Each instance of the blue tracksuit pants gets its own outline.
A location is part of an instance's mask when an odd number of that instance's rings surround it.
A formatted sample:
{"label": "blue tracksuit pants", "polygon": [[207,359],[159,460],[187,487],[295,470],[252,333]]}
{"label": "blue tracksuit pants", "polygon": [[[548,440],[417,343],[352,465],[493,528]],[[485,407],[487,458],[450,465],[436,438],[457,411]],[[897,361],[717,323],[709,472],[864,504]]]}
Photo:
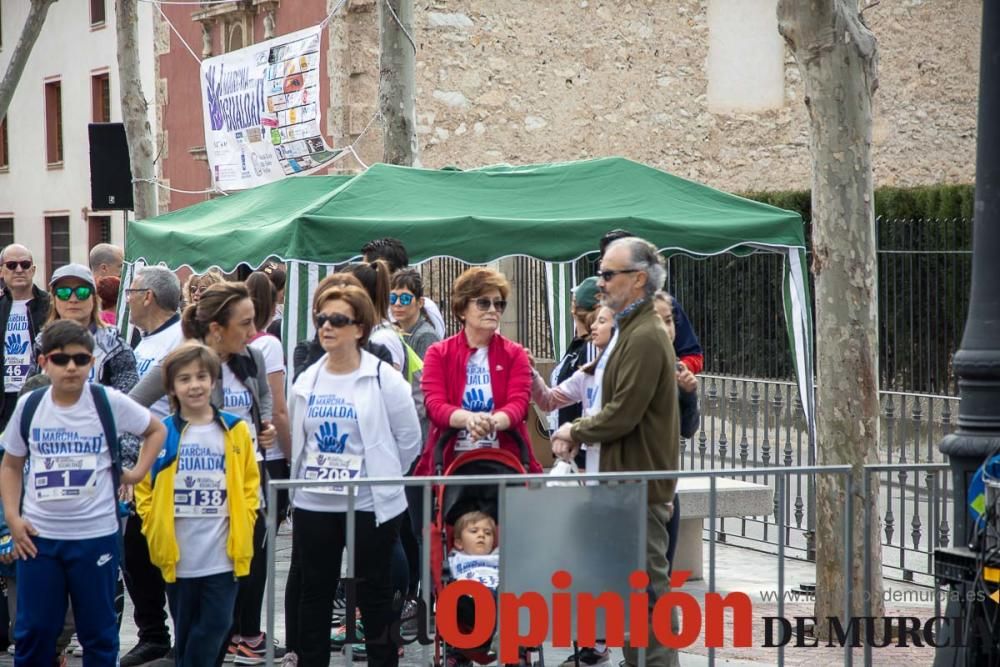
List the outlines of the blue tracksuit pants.
{"label": "blue tracksuit pants", "polygon": [[52,664],[55,658],[56,641],[63,627],[68,600],[72,601],[78,638],[84,650],[83,667],[116,667],[118,663],[119,639],[115,606],[115,589],[119,566],[119,535],[114,533],[103,537],[80,540],[56,540],[39,537],[33,538],[38,551],[37,557],[17,563],[18,592],[15,640],[17,647],[15,667],[25,667]]}

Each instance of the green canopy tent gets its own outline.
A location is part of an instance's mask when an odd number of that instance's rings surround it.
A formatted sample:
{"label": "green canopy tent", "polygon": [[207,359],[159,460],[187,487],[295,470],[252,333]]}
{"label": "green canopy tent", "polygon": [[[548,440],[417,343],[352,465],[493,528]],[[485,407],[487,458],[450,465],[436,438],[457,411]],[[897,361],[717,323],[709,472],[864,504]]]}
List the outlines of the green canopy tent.
{"label": "green canopy tent", "polygon": [[429,170],[377,164],[356,177],[310,176],[291,178],[131,224],[125,248],[128,265],[162,262],[173,269],[186,266],[200,272],[212,267],[233,271],[241,262],[256,267],[275,255],[290,264],[285,313],[289,354],[295,342],[313,334],[308,312],[310,288],[336,265],[357,257],[361,245],[374,238],[392,236],[404,241],[414,264],[436,257],[453,257],[469,263],[485,263],[517,254],[548,262],[549,306],[556,351],[564,349],[569,329],[566,325],[568,290],[572,282],[571,262],[595,251],[598,240],[607,230],[621,226],[650,241],[665,253],[680,252],[703,256],[727,253],[777,252],[785,256],[784,306],[806,420],[813,425],[812,345],[803,224],[799,214],[741,198],[626,159],[608,158],[583,161],[514,167],[496,166],[470,170]]}

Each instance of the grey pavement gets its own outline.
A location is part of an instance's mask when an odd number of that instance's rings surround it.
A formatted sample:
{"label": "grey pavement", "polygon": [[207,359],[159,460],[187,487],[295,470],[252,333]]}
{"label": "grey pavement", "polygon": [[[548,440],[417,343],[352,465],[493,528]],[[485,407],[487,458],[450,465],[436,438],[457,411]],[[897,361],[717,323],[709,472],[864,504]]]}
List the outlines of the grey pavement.
{"label": "grey pavement", "polygon": [[[778,559],[773,555],[719,543],[716,554],[716,590],[723,593],[742,592],[750,596],[754,609],[753,648],[732,647],[731,629],[727,627],[725,636],[727,646],[715,650],[715,664],[728,666],[777,664],[777,649],[764,647],[761,617],[776,615],[776,602],[763,599],[776,589],[778,577]],[[900,601],[887,603],[887,615],[907,614],[926,618],[933,615],[933,601],[928,599],[928,589],[887,580],[885,586]],[[816,667],[844,664],[843,650],[838,648],[802,648],[786,647],[784,656],[785,664]],[[930,648],[890,648],[875,650],[874,665],[896,665],[905,663],[910,667],[933,664],[934,651]],[[283,528],[277,546],[278,577],[276,626],[278,640],[283,642],[283,583],[287,574],[291,550],[290,535]],[[815,580],[813,564],[786,559],[784,578],[787,590]],[[694,645],[680,654],[680,664],[684,667],[701,667],[709,664],[703,633]],[[433,647],[422,648],[415,644],[406,647],[405,657],[400,661],[401,667],[428,667],[433,656]],[[131,604],[127,603],[121,638],[123,654],[136,643],[136,629],[131,618]],[[812,615],[812,603],[806,598],[797,599],[789,596],[785,606],[785,615]],[[571,653],[570,649],[554,647],[548,642],[544,647],[545,664],[557,665]],[[708,580],[686,583],[682,589],[702,602],[708,590]],[[622,655],[620,649],[614,649],[609,667],[617,667]],[[330,665],[346,665],[347,661],[340,653],[334,653]],[[173,662],[163,660],[148,664],[152,667],[170,667]],[[13,659],[3,654],[0,658],[0,666],[13,665]],[[81,658],[69,658],[69,666],[83,665]],[[709,546],[705,545],[706,577],[708,573]],[[854,659],[863,664],[862,655],[857,651]]]}

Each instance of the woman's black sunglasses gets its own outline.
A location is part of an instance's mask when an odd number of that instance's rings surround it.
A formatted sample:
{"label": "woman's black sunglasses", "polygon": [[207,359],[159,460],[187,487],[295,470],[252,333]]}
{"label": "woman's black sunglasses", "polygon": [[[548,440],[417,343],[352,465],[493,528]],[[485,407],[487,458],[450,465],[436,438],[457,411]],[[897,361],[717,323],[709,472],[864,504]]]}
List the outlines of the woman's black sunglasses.
{"label": "woman's black sunglasses", "polygon": [[339,313],[335,313],[331,315],[323,314],[322,313],[315,316],[316,324],[316,328],[320,329],[328,323],[334,328],[342,328],[350,325],[361,324],[359,322]]}

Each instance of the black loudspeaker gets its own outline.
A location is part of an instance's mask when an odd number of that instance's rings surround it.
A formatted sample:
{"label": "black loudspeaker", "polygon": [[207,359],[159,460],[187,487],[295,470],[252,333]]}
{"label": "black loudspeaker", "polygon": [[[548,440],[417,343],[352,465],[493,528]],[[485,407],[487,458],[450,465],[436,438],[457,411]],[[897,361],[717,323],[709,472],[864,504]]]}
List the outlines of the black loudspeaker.
{"label": "black loudspeaker", "polygon": [[132,177],[128,147],[123,123],[90,123],[88,129],[90,146],[91,210],[130,210],[134,209]]}

